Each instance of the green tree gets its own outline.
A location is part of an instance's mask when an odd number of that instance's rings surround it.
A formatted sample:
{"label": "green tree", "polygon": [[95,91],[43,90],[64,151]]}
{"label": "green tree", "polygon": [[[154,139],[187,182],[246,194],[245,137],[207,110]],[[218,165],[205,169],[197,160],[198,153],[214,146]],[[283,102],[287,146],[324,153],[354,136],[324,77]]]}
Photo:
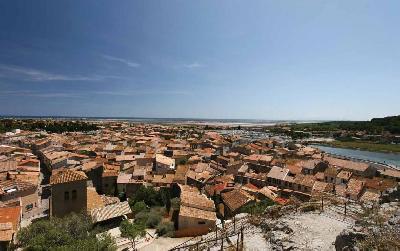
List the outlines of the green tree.
{"label": "green tree", "polygon": [[157,206],[163,206],[164,204],[163,200],[161,196],[161,192],[157,191],[152,187],[149,187],[141,186],[136,192],[134,196],[128,200],[131,206],[131,207],[136,203],[140,201],[143,201],[146,205],[150,207]]}
{"label": "green tree", "polygon": [[138,201],[140,202],[137,202],[131,207],[132,211],[136,214],[143,211],[147,210],[147,206],[146,205],[143,201]]}
{"label": "green tree", "polygon": [[127,220],[126,220],[122,222],[119,228],[121,232],[121,236],[127,238],[128,238],[131,243],[133,250],[136,250],[136,242],[137,238],[143,237],[146,235],[145,226],[142,224],[132,223]]}
{"label": "green tree", "polygon": [[[63,218],[51,218],[48,220],[43,220],[33,223],[27,227],[21,229],[17,234],[18,246],[26,250],[115,250],[115,244],[113,239],[108,236],[103,236],[105,238],[97,239],[91,220],[88,216],[79,214],[71,214]],[[86,248],[77,248],[79,247],[88,247]]]}

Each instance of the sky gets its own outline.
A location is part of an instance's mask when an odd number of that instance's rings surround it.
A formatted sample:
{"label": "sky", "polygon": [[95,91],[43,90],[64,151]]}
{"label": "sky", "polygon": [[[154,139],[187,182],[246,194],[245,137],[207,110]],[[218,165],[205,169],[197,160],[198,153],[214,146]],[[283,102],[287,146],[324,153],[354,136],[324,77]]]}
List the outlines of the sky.
{"label": "sky", "polygon": [[0,115],[51,116],[81,116],[185,118],[304,120],[367,120],[372,118],[400,114],[400,1],[334,1],[328,0],[230,1],[188,1],[151,1],[113,1],[91,0],[83,1],[61,0],[13,1],[0,1]]}

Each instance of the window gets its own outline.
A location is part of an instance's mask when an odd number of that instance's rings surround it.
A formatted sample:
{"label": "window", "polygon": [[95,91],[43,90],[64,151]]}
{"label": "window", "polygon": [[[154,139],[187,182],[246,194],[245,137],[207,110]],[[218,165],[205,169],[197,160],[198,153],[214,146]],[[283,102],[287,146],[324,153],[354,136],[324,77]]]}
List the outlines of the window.
{"label": "window", "polygon": [[64,193],[64,200],[69,200],[69,192],[67,191],[65,192]]}
{"label": "window", "polygon": [[203,225],[207,223],[204,221],[199,221],[198,223],[199,225]]}
{"label": "window", "polygon": [[72,200],[75,200],[77,197],[77,192],[78,191],[74,190],[72,192]]}

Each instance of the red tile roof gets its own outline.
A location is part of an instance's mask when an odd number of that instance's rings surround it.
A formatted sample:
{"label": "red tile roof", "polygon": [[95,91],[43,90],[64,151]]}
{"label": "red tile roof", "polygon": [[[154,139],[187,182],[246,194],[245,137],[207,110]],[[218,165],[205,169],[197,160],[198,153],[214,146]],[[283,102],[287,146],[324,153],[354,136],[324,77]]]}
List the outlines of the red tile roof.
{"label": "red tile roof", "polygon": [[54,185],[57,184],[72,182],[76,181],[85,180],[87,179],[87,177],[84,172],[80,171],[67,170],[64,170],[57,172],[50,177],[50,184]]}

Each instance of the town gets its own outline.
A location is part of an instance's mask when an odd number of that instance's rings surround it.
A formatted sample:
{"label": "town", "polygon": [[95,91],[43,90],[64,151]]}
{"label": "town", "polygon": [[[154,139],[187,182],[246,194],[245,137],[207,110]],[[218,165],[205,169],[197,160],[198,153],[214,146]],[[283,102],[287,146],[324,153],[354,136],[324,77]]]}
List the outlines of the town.
{"label": "town", "polygon": [[[276,237],[278,232],[293,239],[303,231],[276,221],[280,217],[303,217],[326,220],[326,224],[340,224],[337,230],[328,230],[327,235],[331,232],[335,245],[323,243],[312,247],[316,250],[340,250],[340,235],[345,228],[358,227],[357,232],[348,234],[347,239],[352,239],[354,246],[359,240],[364,245],[368,245],[369,231],[377,225],[359,227],[356,223],[362,221],[361,213],[372,212],[366,222],[373,221],[378,214],[381,224],[389,226],[382,229],[383,242],[394,250],[399,247],[398,237],[400,221],[399,195],[400,170],[384,164],[355,160],[326,153],[316,148],[271,134],[254,131],[248,128],[221,128],[198,124],[133,123],[128,121],[89,121],[90,126],[74,130],[54,132],[44,129],[16,129],[0,134],[0,250],[13,250],[31,248],[35,250],[52,250],[58,248],[65,250],[84,250],[89,247],[99,250],[225,250],[263,250],[269,248],[276,250],[290,250],[311,248]],[[59,237],[57,230],[67,235],[81,228],[76,225],[88,226],[81,237]],[[262,244],[255,241],[257,229],[263,233]],[[282,224],[285,230],[275,228]],[[82,239],[78,245],[74,238]],[[375,237],[375,245],[381,245]],[[382,208],[390,209],[382,213]],[[394,236],[391,240],[388,231]]]}

